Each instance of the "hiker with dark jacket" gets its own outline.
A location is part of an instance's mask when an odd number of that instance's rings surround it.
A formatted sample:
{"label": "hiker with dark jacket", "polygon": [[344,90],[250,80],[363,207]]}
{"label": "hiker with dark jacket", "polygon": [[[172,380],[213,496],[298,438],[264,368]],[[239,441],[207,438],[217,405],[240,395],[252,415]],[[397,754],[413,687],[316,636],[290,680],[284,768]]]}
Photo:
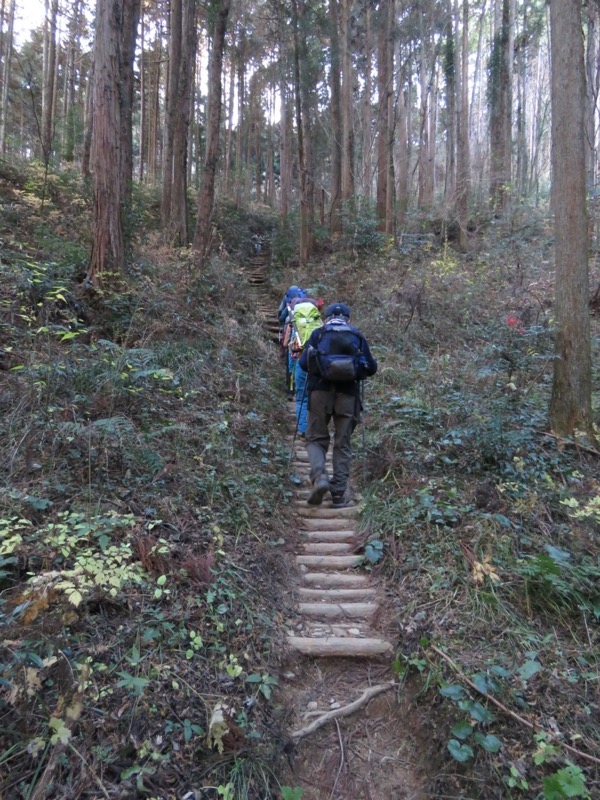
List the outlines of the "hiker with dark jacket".
{"label": "hiker with dark jacket", "polygon": [[[360,418],[361,407],[360,392],[360,382],[377,372],[377,363],[371,353],[366,339],[360,331],[349,324],[350,308],[343,303],[333,303],[325,310],[325,325],[313,331],[299,361],[300,367],[309,373],[308,388],[309,393],[308,422],[306,433],[306,446],[310,463],[310,475],[312,486],[307,502],[312,505],[319,505],[327,492],[331,492],[333,506],[339,508],[347,506],[347,491],[352,457],[351,436]],[[332,419],[334,428],[333,449],[333,477],[329,480],[326,467],[326,458],[330,441],[329,424]]]}

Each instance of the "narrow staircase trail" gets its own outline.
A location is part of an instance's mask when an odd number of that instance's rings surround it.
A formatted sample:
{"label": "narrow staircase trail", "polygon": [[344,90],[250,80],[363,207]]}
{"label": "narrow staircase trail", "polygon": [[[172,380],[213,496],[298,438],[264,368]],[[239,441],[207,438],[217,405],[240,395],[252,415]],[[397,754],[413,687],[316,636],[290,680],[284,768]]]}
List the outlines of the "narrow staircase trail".
{"label": "narrow staircase trail", "polygon": [[[330,496],[320,506],[309,506],[306,501],[310,491],[310,465],[303,439],[290,436],[289,445],[293,450],[290,479],[295,485],[295,526],[301,533],[301,545],[295,559],[299,574],[297,593],[299,618],[291,623],[293,633],[288,638],[289,646],[300,653],[311,656],[374,657],[393,653],[392,643],[377,633],[380,606],[377,591],[367,571],[358,569],[363,562],[363,556],[355,554],[358,538],[359,508],[355,505],[340,509],[332,508]],[[262,288],[267,284],[268,252],[252,256],[248,270],[248,280],[253,287]],[[274,309],[262,301],[258,304],[267,335],[275,343],[278,339],[278,325]],[[289,402],[290,428],[295,429],[295,402]],[[330,448],[327,458],[328,472],[332,475],[332,453]]]}
{"label": "narrow staircase trail", "polygon": [[[289,728],[295,745],[289,782],[302,787],[304,800],[392,800],[423,800],[419,747],[408,703],[399,697],[391,667],[395,648],[385,632],[390,620],[383,589],[363,565],[363,557],[356,552],[360,537],[360,507],[333,508],[329,497],[319,506],[309,506],[306,501],[310,490],[310,466],[303,439],[292,439],[295,428],[295,403],[287,402],[290,417],[288,445],[294,451],[290,460],[290,483],[295,486],[290,517],[290,565],[290,589],[296,602],[296,615],[286,623],[289,648],[283,672]],[[279,330],[268,277],[269,252],[256,253],[246,264],[245,273],[254,293],[266,336],[278,348]],[[331,476],[331,450],[328,454],[328,470]]]}

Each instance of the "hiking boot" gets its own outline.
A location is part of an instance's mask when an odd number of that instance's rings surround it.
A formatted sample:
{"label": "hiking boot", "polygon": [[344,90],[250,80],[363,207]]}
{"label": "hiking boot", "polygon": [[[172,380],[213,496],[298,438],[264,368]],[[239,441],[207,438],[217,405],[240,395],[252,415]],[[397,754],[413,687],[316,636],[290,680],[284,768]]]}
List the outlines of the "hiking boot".
{"label": "hiking boot", "polygon": [[318,505],[322,503],[324,495],[329,491],[329,482],[326,475],[322,475],[314,482],[312,490],[306,502],[311,505]]}
{"label": "hiking boot", "polygon": [[332,508],[343,508],[347,507],[350,503],[346,500],[344,492],[341,494],[332,494]]}

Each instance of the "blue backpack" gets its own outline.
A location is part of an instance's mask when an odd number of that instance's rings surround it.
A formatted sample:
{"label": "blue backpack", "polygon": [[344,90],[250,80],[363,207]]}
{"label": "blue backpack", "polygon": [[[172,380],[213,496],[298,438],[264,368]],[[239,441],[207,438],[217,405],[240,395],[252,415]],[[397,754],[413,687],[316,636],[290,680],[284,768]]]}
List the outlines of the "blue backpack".
{"label": "blue backpack", "polygon": [[346,323],[335,322],[337,323],[326,323],[321,329],[321,336],[317,346],[309,356],[309,371],[333,383],[342,383],[354,381],[359,379],[359,368],[362,355],[361,338],[356,328]]}
{"label": "blue backpack", "polygon": [[278,308],[278,319],[281,324],[284,323],[288,314],[289,306],[292,300],[298,298],[306,298],[306,292],[301,288],[295,285],[289,287],[284,296]]}

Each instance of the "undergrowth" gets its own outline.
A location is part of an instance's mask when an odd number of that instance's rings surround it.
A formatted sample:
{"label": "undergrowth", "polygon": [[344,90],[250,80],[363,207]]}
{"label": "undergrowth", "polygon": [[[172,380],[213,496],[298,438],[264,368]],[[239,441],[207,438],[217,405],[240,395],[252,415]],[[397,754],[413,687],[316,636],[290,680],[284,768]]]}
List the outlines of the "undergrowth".
{"label": "undergrowth", "polygon": [[[598,794],[598,702],[600,593],[598,454],[574,441],[558,441],[546,428],[552,365],[552,288],[546,266],[552,256],[546,220],[529,213],[526,237],[499,224],[464,255],[429,234],[403,241],[401,249],[376,233],[368,214],[336,246],[321,242],[321,257],[301,272],[291,267],[290,236],[276,232],[271,216],[222,207],[215,255],[204,274],[196,274],[193,253],[168,251],[153,232],[156,197],[135,196],[132,218],[148,226],[132,246],[131,271],[120,291],[90,298],[78,283],[88,249],[86,188],[69,175],[53,181],[42,206],[36,174],[3,180],[0,232],[5,242],[0,269],[4,292],[0,314],[0,399],[3,458],[0,464],[0,611],[4,633],[0,673],[0,787],[6,800],[37,800],[44,789],[49,797],[187,797],[202,789],[203,796],[255,800],[301,797],[300,788],[278,786],[288,754],[279,676],[290,583],[282,553],[290,488],[282,439],[289,418],[283,407],[279,365],[260,328],[240,266],[255,234],[273,240],[275,281],[310,286],[328,301],[346,300],[379,362],[379,373],[367,384],[364,438],[356,434],[354,484],[363,491],[366,562],[388,586],[387,620],[398,642],[393,665],[401,690],[410,687],[426,738],[422,744],[430,797],[491,798],[590,798]],[[594,318],[594,364],[599,364],[599,325]]]}
{"label": "undergrowth", "polygon": [[[283,518],[277,511],[288,493],[283,475],[287,456],[280,443],[287,416],[273,409],[272,397],[280,376],[255,317],[249,317],[239,291],[239,258],[254,222],[237,215],[239,253],[222,247],[205,273],[197,276],[190,252],[172,253],[150,234],[135,244],[134,268],[126,290],[89,297],[77,281],[86,247],[86,227],[61,251],[63,229],[52,234],[51,220],[68,203],[57,184],[40,211],[35,181],[24,181],[24,191],[13,189],[15,207],[34,213],[23,222],[27,234],[2,253],[1,280],[7,288],[0,313],[3,457],[0,469],[0,610],[3,632],[0,680],[0,786],[4,798],[64,797],[137,796],[179,797],[200,785],[208,797],[265,798],[278,794],[277,765],[281,756],[277,668],[281,650],[282,588],[287,578],[280,556]],[[88,203],[83,194],[71,197],[73,216]]]}

